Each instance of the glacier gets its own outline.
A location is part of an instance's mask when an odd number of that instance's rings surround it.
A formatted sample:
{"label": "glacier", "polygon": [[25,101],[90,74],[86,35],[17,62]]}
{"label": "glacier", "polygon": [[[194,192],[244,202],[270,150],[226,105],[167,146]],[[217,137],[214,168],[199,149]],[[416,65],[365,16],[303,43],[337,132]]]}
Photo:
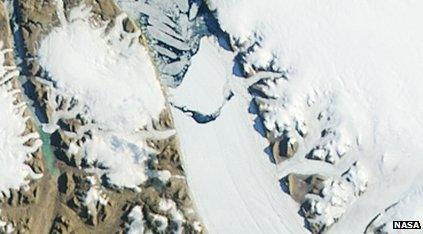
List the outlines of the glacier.
{"label": "glacier", "polygon": [[[228,37],[229,49],[221,45],[218,35],[201,36],[197,53],[192,55],[185,76],[177,86],[171,85],[169,90],[177,132],[180,137],[189,184],[199,210],[209,231],[214,232],[276,233],[280,231],[300,233],[309,229],[315,232],[328,231],[333,233],[363,231],[377,214],[402,198],[411,185],[412,178],[417,178],[422,161],[417,157],[421,151],[418,141],[423,133],[419,119],[423,112],[418,102],[411,102],[421,98],[418,63],[421,59],[421,48],[418,26],[420,3],[406,3],[394,0],[387,3],[358,1],[344,4],[331,1],[321,3],[313,1],[304,6],[290,1],[271,1],[264,3],[250,0],[234,1],[209,0],[206,4]],[[298,204],[287,197],[282,184],[284,179],[293,174],[324,176],[331,185],[338,183],[345,193],[333,196],[330,191],[336,193],[337,186],[321,190],[318,199],[333,200],[323,211],[317,210],[313,217],[305,217],[305,224],[301,224],[299,213],[304,217],[304,199]],[[247,179],[252,177],[266,185],[254,190],[255,182]],[[341,210],[337,208],[339,198],[344,199]],[[194,116],[207,117],[208,121],[198,121]],[[170,30],[157,27],[164,33],[171,34]],[[225,101],[228,93],[232,93],[233,97]],[[165,43],[172,44],[172,40],[162,39]],[[309,192],[306,197],[315,195]],[[166,21],[164,17],[156,17]]]}
{"label": "glacier", "polygon": [[356,1],[347,3],[334,1],[317,2],[311,1],[301,5],[291,1],[269,1],[265,3],[251,0],[234,1],[208,0],[209,8],[214,11],[222,29],[230,35],[231,44],[240,54],[243,73],[246,78],[265,72],[282,72],[283,77],[267,78],[254,84],[254,98],[270,145],[294,138],[298,145],[295,154],[276,165],[278,177],[282,178],[291,173],[311,174],[321,174],[331,178],[338,178],[352,165],[359,161],[368,179],[366,191],[355,201],[347,206],[342,216],[332,225],[323,223],[323,229],[333,233],[364,231],[366,227],[377,214],[396,202],[404,196],[418,177],[423,160],[419,156],[422,150],[418,142],[423,133],[420,119],[423,113],[422,105],[416,100],[422,99],[419,63],[422,59],[421,33],[419,29],[420,11],[423,5],[416,1]]}

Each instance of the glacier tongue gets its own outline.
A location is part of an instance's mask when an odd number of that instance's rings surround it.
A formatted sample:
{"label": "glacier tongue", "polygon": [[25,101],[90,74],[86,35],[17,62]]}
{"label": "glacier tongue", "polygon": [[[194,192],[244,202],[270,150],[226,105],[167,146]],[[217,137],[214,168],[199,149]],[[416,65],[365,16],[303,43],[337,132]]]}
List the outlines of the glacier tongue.
{"label": "glacier tongue", "polygon": [[221,48],[216,36],[202,38],[199,52],[192,58],[192,63],[183,81],[179,87],[170,90],[172,102],[189,105],[203,111],[212,110],[219,106],[228,91],[234,95],[220,110],[220,115],[212,121],[202,124],[195,122],[191,117],[174,108],[173,113],[176,129],[179,136],[184,157],[184,167],[187,173],[187,179],[199,212],[204,221],[208,231],[220,233],[301,233],[305,232],[301,218],[297,215],[298,205],[287,195],[282,193],[278,181],[276,168],[270,163],[269,156],[265,151],[267,141],[255,129],[255,115],[249,113],[252,101],[252,97],[248,94],[248,88],[254,81],[233,76],[233,61],[236,54]]}

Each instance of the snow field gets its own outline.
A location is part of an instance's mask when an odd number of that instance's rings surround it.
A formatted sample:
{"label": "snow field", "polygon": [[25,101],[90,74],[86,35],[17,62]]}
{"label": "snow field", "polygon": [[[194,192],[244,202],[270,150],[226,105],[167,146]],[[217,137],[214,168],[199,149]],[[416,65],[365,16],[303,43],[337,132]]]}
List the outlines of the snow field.
{"label": "snow field", "polygon": [[32,154],[38,150],[42,143],[37,133],[25,133],[26,127],[26,123],[29,117],[25,117],[24,113],[26,106],[24,102],[18,102],[17,95],[21,91],[13,88],[11,83],[11,79],[16,78],[19,74],[15,67],[5,66],[5,54],[13,51],[9,49],[4,49],[3,42],[0,41],[0,118],[0,198],[6,197],[10,197],[10,190],[28,189],[29,184],[32,179],[39,179],[43,175],[35,173],[27,163],[32,158]]}
{"label": "snow field", "polygon": [[[420,64],[423,59],[422,33],[420,27],[422,3],[418,1],[356,1],[350,2],[328,1],[312,1],[302,4],[290,1],[271,0],[265,3],[249,0],[234,1],[210,0],[210,7],[216,11],[221,27],[231,36],[233,44],[240,48],[252,48],[246,56],[244,68],[281,70],[287,72],[284,79],[266,86],[267,100],[261,103],[265,126],[272,132],[279,134],[275,129],[292,131],[301,143],[297,155],[277,166],[281,175],[289,171],[337,175],[358,159],[363,167],[367,168],[368,187],[365,193],[351,205],[329,231],[334,233],[363,232],[373,217],[403,197],[412,190],[413,182],[419,175],[423,161],[420,155],[422,148],[418,141],[423,137],[422,122],[417,120],[423,118],[423,106],[417,101],[423,97]],[[295,132],[295,127],[298,120],[307,126],[308,134],[302,142]],[[322,121],[317,121],[320,113],[326,114]],[[312,160],[304,160],[310,151]],[[324,165],[324,160],[334,165],[329,167]]]}
{"label": "snow field", "polygon": [[49,123],[44,126],[45,131],[53,132],[59,129],[58,121],[77,121],[80,125],[73,131],[62,129],[63,134],[68,137],[68,149],[66,153],[69,158],[75,158],[77,165],[85,167],[89,171],[105,178],[109,186],[121,188],[128,188],[139,191],[139,185],[145,182],[148,177],[145,163],[150,156],[155,154],[146,144],[142,132],[147,129],[151,129],[151,123],[158,120],[161,113],[165,107],[165,101],[161,88],[146,50],[139,41],[140,33],[139,29],[132,33],[125,32],[123,28],[123,20],[127,17],[123,13],[116,18],[114,26],[106,31],[107,22],[98,22],[95,26],[91,20],[91,8],[84,5],[77,6],[70,11],[68,18],[64,16],[62,2],[58,1],[57,6],[58,14],[61,21],[61,26],[54,29],[41,41],[38,56],[38,60],[49,76],[36,78],[38,83],[46,87],[49,96],[48,105],[54,109],[50,116]]}

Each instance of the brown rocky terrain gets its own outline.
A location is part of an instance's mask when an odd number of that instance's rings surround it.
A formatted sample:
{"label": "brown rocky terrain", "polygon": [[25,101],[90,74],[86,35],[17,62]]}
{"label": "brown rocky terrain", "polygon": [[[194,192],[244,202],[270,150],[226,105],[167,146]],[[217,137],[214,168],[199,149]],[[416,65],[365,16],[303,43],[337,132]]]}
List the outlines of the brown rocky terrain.
{"label": "brown rocky terrain", "polygon": [[[44,217],[37,215],[31,216],[27,214],[40,214],[48,210],[52,204],[49,204],[49,200],[51,200],[53,192],[56,186],[52,182],[52,178],[47,175],[40,179],[32,182],[29,190],[25,191],[21,190],[17,191],[11,191],[11,196],[0,201],[0,205],[2,212],[2,217],[6,217],[6,220],[14,225],[16,231],[22,233],[30,226],[37,227],[33,230],[36,232],[45,230],[44,227],[43,219],[48,217],[48,212],[46,212]],[[3,41],[5,48],[13,48],[13,41],[11,35],[11,30],[9,26],[9,18],[6,10],[4,4],[0,2],[0,40]],[[45,169],[42,158],[42,153],[40,149],[33,155],[34,157],[28,163],[36,173],[44,173]],[[36,132],[37,130],[34,119],[31,113],[27,110],[23,115],[31,117],[27,123],[25,133]],[[10,52],[6,56],[6,65],[11,66],[15,65],[14,59]],[[15,89],[21,89],[21,84],[16,77],[10,81]],[[18,95],[16,99],[17,102],[22,102],[24,99],[22,95]],[[31,142],[26,143],[31,145]]]}
{"label": "brown rocky terrain", "polygon": [[[13,224],[17,233],[123,233],[127,230],[129,213],[134,206],[142,207],[144,230],[156,233],[168,233],[177,232],[177,224],[173,222],[170,212],[160,208],[160,202],[165,199],[173,201],[184,216],[183,233],[197,233],[206,231],[200,225],[190,197],[182,166],[177,137],[173,136],[163,140],[151,139],[147,141],[149,146],[155,149],[159,153],[148,160],[148,168],[152,171],[168,170],[172,176],[165,183],[153,176],[140,186],[141,192],[104,185],[101,181],[95,181],[92,174],[79,167],[76,156],[65,154],[70,142],[83,141],[90,136],[88,131],[81,138],[75,139],[64,133],[68,131],[77,132],[86,124],[83,119],[75,118],[62,119],[61,128],[51,136],[52,147],[56,160],[55,165],[59,173],[55,174],[46,169],[46,163],[43,159],[41,149],[37,152],[31,164],[35,172],[41,172],[45,175],[31,184],[29,191],[12,191],[12,196],[8,199],[1,202],[1,216]],[[26,52],[24,66],[28,68],[22,75],[26,76],[34,88],[36,97],[34,101],[39,105],[49,121],[56,107],[50,105],[49,87],[37,81],[36,77],[43,75],[43,70],[38,64],[36,59],[39,42],[55,27],[61,26],[56,9],[56,2],[51,0],[18,0],[14,10],[19,12],[17,19],[19,30],[22,35]],[[74,7],[82,3],[92,7],[92,21],[112,27],[114,23],[114,19],[121,12],[112,0],[64,0],[65,15]],[[7,11],[0,2],[0,36],[9,48],[13,48],[13,43]],[[173,129],[173,122],[168,108],[162,114],[160,120],[153,123],[153,129],[158,130]],[[101,191],[100,196],[104,198],[104,202],[95,202],[91,205],[84,203],[84,199],[92,188]],[[125,31],[132,32],[137,27],[128,17],[123,21]],[[28,121],[28,131],[37,131],[36,121]],[[158,216],[165,218],[169,224],[163,228],[163,224],[156,220]],[[22,86],[17,80],[13,82],[17,88]],[[145,43],[144,39],[140,36],[140,43]],[[10,63],[14,63],[14,58],[10,57]],[[34,116],[29,111],[27,115]]]}

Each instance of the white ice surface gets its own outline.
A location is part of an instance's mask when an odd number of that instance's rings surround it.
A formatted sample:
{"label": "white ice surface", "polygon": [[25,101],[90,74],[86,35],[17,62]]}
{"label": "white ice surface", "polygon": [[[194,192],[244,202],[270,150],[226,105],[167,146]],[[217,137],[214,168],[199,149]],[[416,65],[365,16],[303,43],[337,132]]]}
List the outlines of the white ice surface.
{"label": "white ice surface", "polygon": [[6,234],[13,233],[14,230],[15,232],[15,229],[12,223],[9,223],[5,221],[0,220],[0,231],[4,232],[2,233],[8,233]]}
{"label": "white ice surface", "polygon": [[267,154],[263,151],[267,143],[253,128],[253,116],[248,113],[248,100],[235,96],[225,107],[220,117],[216,120],[207,124],[200,125],[178,111],[174,111],[174,115],[176,126],[181,142],[189,187],[192,192],[197,207],[206,227],[210,233],[303,233],[302,220],[297,214],[298,207],[288,195],[284,194],[279,186],[275,166],[271,164]]}
{"label": "white ice surface", "polygon": [[[13,50],[4,50],[2,41],[0,41],[0,128],[0,198],[4,196],[8,197],[10,189],[18,190],[22,188],[27,188],[31,179],[41,178],[42,174],[36,174],[29,165],[25,164],[32,158],[31,154],[35,152],[42,144],[37,133],[31,133],[25,134],[27,118],[23,115],[26,107],[25,103],[17,103],[16,95],[20,92],[13,88],[9,80],[17,77],[19,73],[15,67],[11,67],[5,66],[5,55]],[[30,140],[34,140],[32,146],[23,145]]]}
{"label": "white ice surface", "polygon": [[[33,156],[29,155],[36,150],[23,144],[30,138],[20,136],[24,133],[26,127],[25,123],[26,121],[19,112],[19,108],[12,103],[16,100],[6,86],[2,85],[0,88],[0,154],[0,197],[2,197],[1,193],[9,194],[9,189],[15,189],[17,190],[29,184],[31,178],[38,177],[26,163]],[[33,139],[37,139],[37,135],[33,135]],[[39,141],[35,143],[40,147]]]}
{"label": "white ice surface", "polygon": [[284,92],[293,108],[301,113],[307,110],[297,108],[307,97],[313,91],[330,97],[330,104],[339,117],[342,124],[354,134],[351,138],[359,143],[360,160],[371,172],[368,190],[364,193],[331,230],[333,233],[362,232],[371,219],[384,209],[404,196],[411,187],[414,180],[420,174],[423,163],[421,138],[423,140],[423,106],[420,102],[423,98],[423,88],[421,64],[423,60],[423,33],[421,29],[423,2],[412,0],[341,1],[329,0],[319,1],[311,0],[299,3],[295,1],[279,0],[260,1],[248,0],[211,0],[213,7],[217,9],[219,22],[224,30],[240,41],[254,40],[254,34],[262,37],[261,46],[249,61],[259,64],[266,64],[273,54],[279,66],[290,69],[289,82],[284,87]]}
{"label": "white ice surface", "polygon": [[182,84],[175,89],[170,89],[170,97],[173,102],[178,105],[183,105],[190,109],[198,111],[202,113],[210,114],[219,109],[225,100],[228,91],[226,84],[229,78],[232,74],[232,64],[227,62],[231,60],[233,56],[231,52],[226,51],[216,43],[214,38],[208,38],[202,38],[199,50],[193,60],[191,65],[183,80]]}
{"label": "white ice surface", "polygon": [[104,175],[109,183],[122,187],[137,189],[137,185],[144,183],[148,179],[147,174],[147,167],[146,162],[151,152],[147,151],[148,147],[141,141],[137,141],[129,134],[100,134],[94,135],[92,140],[88,141],[84,146],[84,152],[85,158],[90,165],[102,166],[100,168],[95,170],[99,176]]}
{"label": "white ice surface", "polygon": [[[112,29],[110,33],[105,35],[104,27],[96,28],[89,23],[90,8],[84,9],[83,5],[71,10],[69,21],[62,19],[62,26],[54,29],[46,38],[41,41],[38,57],[41,66],[48,71],[51,78],[59,91],[74,97],[86,105],[92,118],[104,129],[126,130],[132,131],[148,123],[151,118],[157,119],[164,106],[165,100],[159,82],[156,78],[153,66],[145,48],[138,42],[139,30],[132,34],[127,34],[120,38],[123,33],[122,26],[118,25]],[[121,15],[117,21],[118,22],[125,16]]]}
{"label": "white ice surface", "polygon": [[[288,195],[284,194],[279,186],[276,168],[270,161],[268,156],[264,151],[268,143],[253,127],[255,116],[248,113],[251,99],[246,90],[242,88],[235,82],[230,84],[230,88],[235,92],[235,96],[225,105],[219,118],[206,124],[199,124],[189,117],[178,110],[173,109],[175,123],[184,156],[183,160],[189,186],[200,215],[204,222],[207,230],[211,233],[304,233],[303,220],[297,215],[298,207]],[[217,48],[217,44],[211,37],[202,41],[203,50],[193,58],[193,65],[185,82],[190,86],[182,100],[202,106],[213,105],[215,99],[221,97],[223,86],[230,77],[221,76],[231,73],[233,67],[221,63],[232,64],[233,57],[227,56],[222,59],[213,59],[207,56],[217,56],[216,53],[221,53],[220,58],[228,53]],[[214,74],[215,67],[224,67],[229,70],[219,72],[219,77],[205,74]],[[196,58],[208,64],[197,63]],[[201,99],[191,93],[201,95]],[[206,95],[214,93],[219,96]],[[178,102],[176,97],[173,101]]]}
{"label": "white ice surface", "polygon": [[108,198],[103,194],[100,186],[97,180],[94,176],[89,176],[87,178],[90,184],[90,188],[89,189],[84,195],[84,205],[87,206],[89,215],[95,216],[97,213],[97,208],[101,205],[107,205],[108,201]]}
{"label": "white ice surface", "polygon": [[381,214],[375,221],[376,226],[381,226],[385,224],[383,230],[389,233],[421,233],[421,230],[406,230],[408,229],[400,230],[393,230],[393,226],[392,224],[394,220],[413,221],[411,220],[420,221],[421,226],[421,218],[423,215],[423,183],[420,178],[414,181],[413,187],[407,192],[405,197],[403,197],[394,205]]}
{"label": "white ice surface", "polygon": [[[105,25],[93,25],[91,8],[81,5],[70,10],[67,18],[65,18],[62,1],[57,2],[57,12],[61,22],[61,26],[53,29],[41,42],[38,57],[40,65],[49,73],[49,78],[38,78],[37,81],[50,87],[49,98],[49,104],[54,110],[48,124],[43,129],[53,131],[57,130],[58,126],[54,126],[60,118],[67,119],[72,119],[79,115],[83,116],[87,123],[75,132],[65,132],[72,140],[67,151],[68,156],[77,158],[78,166],[82,165],[81,156],[88,165],[86,169],[106,179],[109,185],[121,188],[129,188],[139,191],[139,185],[148,179],[145,162],[152,153],[144,142],[147,137],[154,138],[166,137],[166,131],[138,131],[145,126],[150,130],[152,120],[158,120],[160,114],[165,107],[165,99],[155,73],[154,68],[145,48],[139,41],[140,31],[136,30],[132,33],[125,32],[123,28],[123,20],[127,17],[124,13],[116,17],[114,26],[106,30],[107,22],[99,22]],[[81,137],[89,128],[91,135],[87,141],[76,142],[77,137]],[[68,100],[67,108],[57,108],[63,98]],[[68,102],[72,98],[78,102],[73,106]]]}
{"label": "white ice surface", "polygon": [[127,225],[128,230],[127,231],[128,234],[139,234],[144,233],[144,225],[143,221],[144,217],[143,218],[142,208],[139,206],[134,206],[128,215],[128,218],[131,224]]}
{"label": "white ice surface", "polygon": [[175,225],[173,228],[173,233],[177,234],[181,234],[184,233],[183,224],[185,223],[185,219],[183,214],[181,210],[179,210],[176,204],[173,200],[168,199],[162,199],[159,203],[159,209],[164,212],[169,213],[170,217],[170,219],[174,224]]}

